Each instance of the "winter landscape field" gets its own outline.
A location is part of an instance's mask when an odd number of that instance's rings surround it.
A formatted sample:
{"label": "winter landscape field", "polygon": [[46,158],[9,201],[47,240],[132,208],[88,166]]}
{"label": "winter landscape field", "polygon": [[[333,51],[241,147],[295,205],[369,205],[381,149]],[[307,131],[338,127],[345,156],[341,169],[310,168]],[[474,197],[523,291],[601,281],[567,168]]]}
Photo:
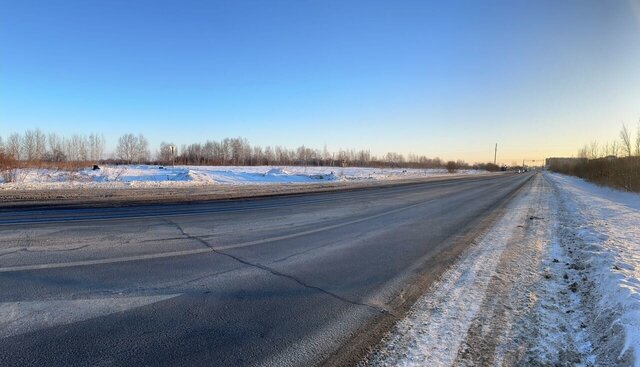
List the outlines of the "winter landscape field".
{"label": "winter landscape field", "polygon": [[311,1],[289,0],[0,0],[0,367],[175,367],[640,367],[640,0],[331,0]]}
{"label": "winter landscape field", "polygon": [[70,188],[116,188],[139,187],[143,188],[164,187],[178,187],[220,185],[274,184],[305,184],[329,182],[378,181],[459,175],[469,175],[487,173],[486,171],[463,169],[450,173],[444,169],[379,168],[296,166],[170,166],[148,165],[105,165],[96,170],[85,168],[76,170],[25,168],[16,170],[13,182],[4,183],[0,177],[0,190],[14,190]]}

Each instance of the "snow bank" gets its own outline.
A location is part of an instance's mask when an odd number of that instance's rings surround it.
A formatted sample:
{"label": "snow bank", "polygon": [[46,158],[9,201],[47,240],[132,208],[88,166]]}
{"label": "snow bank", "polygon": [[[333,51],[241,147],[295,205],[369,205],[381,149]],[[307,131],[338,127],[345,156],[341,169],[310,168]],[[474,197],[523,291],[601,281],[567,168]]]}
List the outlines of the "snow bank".
{"label": "snow bank", "polygon": [[573,233],[566,233],[566,235],[576,236],[582,244],[574,250],[579,252],[577,257],[582,259],[583,270],[592,279],[599,311],[597,323],[607,321],[600,332],[609,340],[616,338],[615,328],[624,329],[624,345],[619,356],[611,356],[615,359],[621,358],[628,353],[633,353],[636,367],[640,367],[640,195],[598,186],[577,178],[549,173],[545,175],[555,187],[560,196],[561,202],[568,212],[569,218],[563,218],[569,223]]}
{"label": "snow bank", "polygon": [[[384,169],[351,167],[347,168],[333,167],[296,167],[254,166],[250,167],[240,166],[184,166],[168,167],[144,165],[123,165],[119,166],[104,166],[99,170],[84,169],[76,171],[67,171],[48,169],[19,169],[16,182],[4,183],[0,180],[0,189],[42,189],[99,187],[104,188],[193,186],[217,184],[239,185],[246,184],[303,184],[339,181],[387,180],[407,178],[432,177],[449,175],[444,169]],[[483,171],[464,170],[457,172],[462,175],[483,173]]]}

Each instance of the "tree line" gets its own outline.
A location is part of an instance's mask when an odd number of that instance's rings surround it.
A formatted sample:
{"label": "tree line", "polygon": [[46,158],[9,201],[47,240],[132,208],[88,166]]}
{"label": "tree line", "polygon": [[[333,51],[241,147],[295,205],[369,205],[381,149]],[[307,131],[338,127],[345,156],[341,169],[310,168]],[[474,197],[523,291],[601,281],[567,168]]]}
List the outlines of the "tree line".
{"label": "tree line", "polygon": [[579,149],[577,159],[559,159],[548,166],[550,170],[583,178],[596,183],[630,191],[640,192],[640,122],[634,138],[625,124],[622,125],[618,138],[603,144],[593,141]]}
{"label": "tree line", "polygon": [[[368,150],[342,149],[336,152],[329,152],[325,146],[322,150],[310,148],[303,145],[293,149],[280,146],[252,146],[245,138],[226,138],[219,141],[208,140],[204,143],[195,143],[181,146],[176,153],[174,144],[162,142],[157,156],[158,162],[175,162],[181,164],[206,165],[293,165],[326,166],[380,166],[432,168],[444,167],[446,163],[439,158],[430,158],[411,154],[406,157],[402,154],[390,152],[380,157],[375,156]],[[464,162],[459,161],[455,163],[461,168],[469,166]],[[172,156],[171,146],[175,150]]]}
{"label": "tree line", "polygon": [[[114,152],[107,157],[105,153],[106,140],[101,134],[61,136],[51,132],[47,134],[39,130],[26,130],[23,134],[15,133],[3,139],[0,135],[0,155],[6,160],[21,163],[75,162],[84,164],[91,163],[134,164],[151,163],[160,164],[211,165],[237,165],[241,166],[266,165],[343,166],[426,168],[445,168],[452,170],[473,167],[463,161],[450,161],[446,162],[439,158],[431,158],[421,155],[410,154],[406,156],[400,153],[390,152],[380,156],[373,155],[369,150],[342,149],[336,152],[329,152],[325,146],[322,150],[310,148],[303,145],[293,149],[280,146],[253,146],[244,138],[225,138],[221,140],[208,140],[203,143],[184,144],[179,147],[170,142],[161,142],[157,151],[152,153],[147,139],[141,134],[125,134],[119,137]],[[481,169],[496,170],[499,168],[491,164],[481,164],[472,166]]]}
{"label": "tree line", "polygon": [[74,134],[69,137],[62,137],[54,133],[45,134],[39,129],[25,131],[24,134],[15,133],[8,136],[5,142],[0,135],[0,151],[5,157],[16,161],[39,162],[98,161],[103,158],[105,147],[105,140],[103,136],[98,134],[82,135]]}
{"label": "tree line", "polygon": [[622,127],[619,133],[618,139],[614,139],[610,142],[599,143],[598,141],[594,140],[579,149],[577,155],[580,158],[595,159],[607,157],[627,157],[640,156],[640,122],[638,122],[635,140],[634,138],[626,125],[622,123]]}

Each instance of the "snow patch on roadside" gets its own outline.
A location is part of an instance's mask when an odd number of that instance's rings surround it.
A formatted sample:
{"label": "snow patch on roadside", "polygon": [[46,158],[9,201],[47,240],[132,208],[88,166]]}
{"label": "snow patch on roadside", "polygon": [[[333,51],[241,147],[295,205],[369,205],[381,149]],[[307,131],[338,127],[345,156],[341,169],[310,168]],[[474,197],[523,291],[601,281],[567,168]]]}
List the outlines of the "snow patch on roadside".
{"label": "snow patch on roadside", "polygon": [[592,302],[597,308],[594,313],[592,331],[599,336],[600,343],[595,347],[598,357],[598,364],[615,364],[640,366],[640,195],[597,186],[577,178],[554,174],[546,174],[559,193],[562,206],[566,209],[565,227],[562,233],[572,246],[573,269],[578,277],[585,277],[585,284],[578,283],[582,292],[588,291]]}
{"label": "snow patch on roadside", "polygon": [[362,364],[380,366],[473,366],[477,365],[568,366],[640,366],[640,195],[599,187],[576,178],[546,173],[534,176],[529,188],[508,206],[507,214],[494,225],[475,246],[471,247],[412,308],[407,317],[399,322]]}
{"label": "snow patch on roadside", "polygon": [[640,218],[633,202],[614,192],[615,201],[601,192],[602,188],[582,183],[575,185],[572,179],[556,176],[536,175],[528,188],[508,205],[506,214],[442,276],[412,308],[407,317],[396,324],[379,345],[361,364],[377,366],[468,366],[483,365],[506,366],[639,366],[638,358],[631,355],[638,352],[640,321],[638,269]]}
{"label": "snow patch on roadside", "polygon": [[592,308],[587,301],[588,289],[581,293],[585,279],[579,273],[572,258],[574,245],[567,239],[566,214],[557,201],[557,192],[544,179],[548,194],[548,221],[545,225],[543,238],[547,245],[539,267],[542,276],[539,282],[532,287],[532,294],[535,294],[536,302],[529,316],[520,321],[528,330],[529,336],[526,350],[520,362],[528,366],[568,365],[575,366],[596,366],[596,360],[593,345],[593,335],[587,327],[591,324]]}

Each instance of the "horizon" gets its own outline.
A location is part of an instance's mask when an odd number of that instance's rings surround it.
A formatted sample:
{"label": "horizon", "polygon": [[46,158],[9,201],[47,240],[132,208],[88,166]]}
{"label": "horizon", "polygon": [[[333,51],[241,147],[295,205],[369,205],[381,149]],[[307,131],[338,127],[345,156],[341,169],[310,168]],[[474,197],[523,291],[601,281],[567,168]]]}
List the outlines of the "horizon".
{"label": "horizon", "polygon": [[[136,134],[128,133],[121,136],[130,135],[137,139],[140,135],[146,140],[147,154],[146,162],[160,162],[165,158],[162,158],[162,145],[175,147],[175,157],[181,157],[185,151],[197,145],[201,150],[208,143],[221,143],[225,140],[244,140],[251,149],[258,148],[262,151],[280,149],[296,154],[297,148],[304,148],[312,150],[317,155],[316,158],[320,160],[326,160],[325,154],[329,154],[336,159],[342,153],[350,154],[369,153],[371,162],[384,162],[388,153],[395,155],[400,155],[406,164],[417,163],[420,158],[425,158],[432,160],[440,161],[443,165],[449,161],[471,165],[491,164],[494,160],[478,161],[468,161],[454,157],[446,158],[439,156],[427,156],[410,152],[405,154],[391,151],[380,154],[373,154],[370,149],[352,149],[348,147],[343,147],[332,151],[325,146],[321,148],[302,145],[292,145],[288,146],[278,145],[255,145],[243,137],[225,137],[218,139],[207,139],[179,145],[168,141],[150,142],[143,133]],[[18,154],[23,161],[30,161],[25,155],[28,149],[24,146],[27,133],[34,137],[39,134],[44,144],[43,154],[53,154],[50,141],[52,137],[57,145],[56,149],[61,149],[61,153],[66,153],[66,149],[74,149],[66,145],[77,138],[83,141],[86,152],[89,156],[93,154],[90,139],[94,137],[99,141],[100,159],[90,158],[84,159],[84,161],[121,161],[118,151],[119,137],[117,143],[107,141],[102,133],[94,132],[86,135],[82,134],[75,134],[68,136],[60,135],[52,131],[45,131],[38,128],[24,131],[23,133],[15,132],[7,136],[16,135],[21,146]],[[545,159],[559,157],[544,157],[540,158],[523,158],[520,163],[525,162],[530,166],[543,166]],[[9,139],[0,135],[0,150],[9,148]],[[508,163],[496,159],[496,165],[515,166],[521,165],[516,159]],[[73,162],[78,158],[65,157]],[[33,144],[37,145],[37,138],[33,138]],[[495,144],[494,149],[499,148]]]}
{"label": "horizon", "polygon": [[248,139],[251,145],[339,149],[369,150],[376,157],[391,152],[474,162],[493,162],[494,143],[498,143],[498,163],[507,164],[552,156],[574,156],[581,146],[594,140],[604,143],[617,138],[622,122],[634,130],[640,116],[640,44],[639,1],[612,2],[583,1],[519,3],[507,2],[459,2],[442,4],[411,1],[390,5],[383,2],[220,2],[111,2],[85,1],[0,3],[0,85],[0,137],[36,128],[62,135],[104,133],[108,152],[113,151],[119,135],[144,133],[154,152],[162,140],[177,146],[239,136]]}

